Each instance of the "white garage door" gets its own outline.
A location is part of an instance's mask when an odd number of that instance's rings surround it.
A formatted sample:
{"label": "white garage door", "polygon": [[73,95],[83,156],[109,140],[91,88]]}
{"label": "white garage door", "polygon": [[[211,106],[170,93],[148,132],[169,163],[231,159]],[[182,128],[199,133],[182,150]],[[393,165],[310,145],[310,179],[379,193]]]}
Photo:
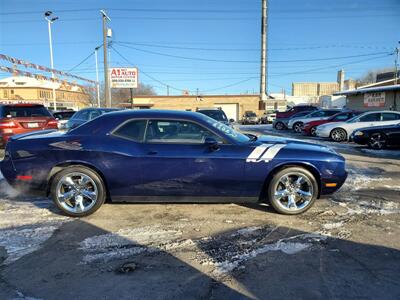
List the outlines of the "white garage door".
{"label": "white garage door", "polygon": [[221,108],[225,113],[227,115],[228,119],[233,119],[236,121],[238,121],[238,104],[217,104],[217,103],[213,106],[216,107]]}

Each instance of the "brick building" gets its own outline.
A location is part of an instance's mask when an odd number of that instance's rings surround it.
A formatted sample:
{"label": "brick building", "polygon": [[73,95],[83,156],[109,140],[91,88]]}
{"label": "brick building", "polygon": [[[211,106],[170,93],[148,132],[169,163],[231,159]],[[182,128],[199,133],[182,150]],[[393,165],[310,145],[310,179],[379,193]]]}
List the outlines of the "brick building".
{"label": "brick building", "polygon": [[85,90],[78,86],[65,83],[66,84],[43,80],[39,80],[34,78],[21,76],[15,76],[6,78],[0,80],[0,103],[39,103],[51,108],[53,105],[53,87],[56,92],[56,102],[57,108],[63,108],[78,109],[89,106],[90,95]]}

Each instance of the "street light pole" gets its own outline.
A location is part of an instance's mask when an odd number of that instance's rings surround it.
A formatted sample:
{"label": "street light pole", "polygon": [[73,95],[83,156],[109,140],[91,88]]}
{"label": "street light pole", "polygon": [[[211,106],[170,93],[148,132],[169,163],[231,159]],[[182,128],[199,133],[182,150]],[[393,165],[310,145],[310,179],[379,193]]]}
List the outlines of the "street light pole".
{"label": "street light pole", "polygon": [[95,58],[96,76],[96,81],[97,99],[97,104],[99,108],[101,106],[100,99],[99,81],[98,64],[98,54],[97,56],[98,49],[102,46],[99,46],[95,48]]}
{"label": "street light pole", "polygon": [[104,10],[100,10],[100,11],[102,15],[102,20],[103,40],[103,45],[104,65],[104,93],[106,105],[106,107],[111,107],[111,100],[109,96],[110,95],[109,86],[108,62],[107,51],[107,20],[111,21]]}
{"label": "street light pole", "polygon": [[[45,15],[45,20],[47,21],[48,25],[49,44],[50,48],[50,59],[51,67],[52,71],[54,68],[53,56],[52,41],[52,37],[51,24],[59,18],[57,17],[49,18],[52,14],[52,12],[50,11],[46,11],[44,15]],[[56,103],[56,93],[54,85],[54,80],[52,83],[53,108],[55,112],[56,108],[57,110]],[[53,70],[52,72],[52,79],[54,79],[54,72]]]}

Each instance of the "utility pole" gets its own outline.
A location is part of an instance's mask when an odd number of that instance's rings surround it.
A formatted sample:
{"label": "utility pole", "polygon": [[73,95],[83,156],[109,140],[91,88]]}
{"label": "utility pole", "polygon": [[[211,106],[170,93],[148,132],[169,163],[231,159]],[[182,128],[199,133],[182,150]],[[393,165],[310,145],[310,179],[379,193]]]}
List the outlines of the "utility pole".
{"label": "utility pole", "polygon": [[262,5],[261,38],[261,59],[260,82],[260,94],[261,100],[265,101],[267,98],[267,63],[267,33],[268,29],[267,14],[268,0],[262,0]]}
{"label": "utility pole", "polygon": [[167,96],[169,96],[169,85],[167,85]]}
{"label": "utility pole", "polygon": [[[50,59],[51,67],[52,71],[54,68],[53,55],[52,41],[52,37],[51,24],[57,20],[58,18],[59,17],[54,17],[50,18],[50,17],[52,14],[52,12],[50,11],[46,11],[44,14],[46,20],[48,24],[49,45],[50,47]],[[56,93],[54,85],[55,84],[54,80],[53,80],[52,85],[53,108],[55,112],[56,108]],[[53,70],[52,72],[51,75],[53,79],[55,78],[54,74]]]}
{"label": "utility pole", "polygon": [[[395,52],[395,65],[394,80],[394,84],[398,84],[398,74],[399,70],[398,68],[400,48],[398,47],[396,47]],[[400,45],[400,40],[399,43]]]}
{"label": "utility pole", "polygon": [[102,46],[99,46],[95,48],[95,58],[96,76],[96,81],[97,99],[97,106],[100,107],[101,107],[100,96],[99,77],[98,68],[98,53],[97,55],[98,49]]}
{"label": "utility pole", "polygon": [[103,36],[103,40],[104,70],[104,95],[105,99],[106,107],[111,107],[111,100],[109,96],[110,92],[109,81],[108,67],[107,40],[107,20],[110,21],[112,20],[109,18],[104,10],[100,10],[100,11],[102,15],[102,22]]}

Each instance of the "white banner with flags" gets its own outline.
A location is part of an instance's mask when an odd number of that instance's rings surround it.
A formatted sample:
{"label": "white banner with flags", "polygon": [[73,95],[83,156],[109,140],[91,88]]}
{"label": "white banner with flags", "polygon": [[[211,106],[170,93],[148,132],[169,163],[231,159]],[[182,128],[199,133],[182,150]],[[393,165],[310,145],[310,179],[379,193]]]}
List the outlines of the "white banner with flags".
{"label": "white banner with flags", "polygon": [[138,86],[138,72],[137,68],[129,68],[117,67],[115,68],[110,68],[109,70],[109,74],[110,84],[111,88],[137,88]]}
{"label": "white banner with flags", "polygon": [[385,105],[385,92],[376,92],[374,93],[365,93],[364,96],[364,107],[384,107]]}

